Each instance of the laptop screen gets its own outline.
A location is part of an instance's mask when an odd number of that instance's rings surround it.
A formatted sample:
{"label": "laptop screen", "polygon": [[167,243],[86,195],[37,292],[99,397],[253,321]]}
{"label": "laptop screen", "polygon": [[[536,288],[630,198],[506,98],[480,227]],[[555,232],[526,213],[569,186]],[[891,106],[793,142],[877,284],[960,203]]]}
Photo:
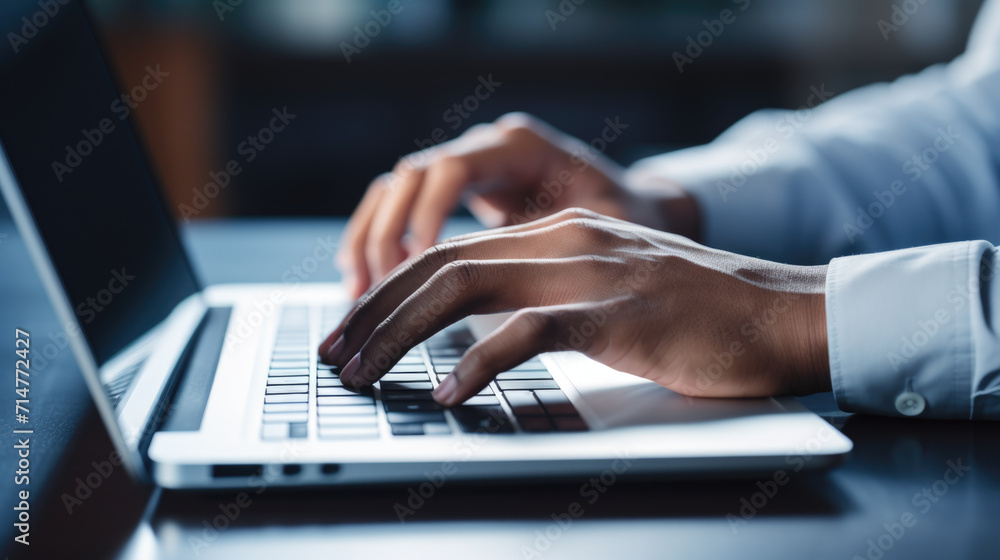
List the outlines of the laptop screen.
{"label": "laptop screen", "polygon": [[[0,5],[0,29],[6,39],[0,47],[0,139],[23,196],[93,354],[99,366],[166,317],[179,302],[200,289],[131,126],[128,115],[139,99],[122,98],[113,81],[79,0],[42,2],[35,0],[1,0]],[[164,79],[169,70],[150,63],[144,87]]]}

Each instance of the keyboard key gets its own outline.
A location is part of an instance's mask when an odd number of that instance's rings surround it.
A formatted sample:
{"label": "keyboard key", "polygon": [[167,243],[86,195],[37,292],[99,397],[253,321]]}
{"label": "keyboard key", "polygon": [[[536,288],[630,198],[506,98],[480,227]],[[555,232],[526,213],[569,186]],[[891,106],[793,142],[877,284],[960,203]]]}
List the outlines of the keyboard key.
{"label": "keyboard key", "polygon": [[424,423],[423,426],[425,435],[447,435],[452,433],[450,426],[446,423]]}
{"label": "keyboard key", "polygon": [[280,403],[278,404],[265,404],[263,408],[265,414],[291,412],[308,412],[308,403]]}
{"label": "keyboard key", "polygon": [[553,416],[552,418],[558,431],[585,431],[588,429],[586,423],[578,416]]}
{"label": "keyboard key", "polygon": [[427,371],[426,366],[422,363],[412,363],[402,364],[398,363],[389,370],[389,373],[422,373]]}
{"label": "keyboard key", "polygon": [[261,437],[265,440],[283,440],[289,437],[289,423],[266,423],[262,425]]}
{"label": "keyboard key", "polygon": [[317,397],[337,397],[337,401],[329,401],[336,405],[355,404],[368,404],[374,402],[373,397],[368,395],[361,395],[354,393],[335,392],[343,390],[340,388],[317,388]]}
{"label": "keyboard key", "polygon": [[381,393],[383,401],[395,401],[418,400],[432,400],[431,391],[387,391],[383,389]]}
{"label": "keyboard key", "polygon": [[435,348],[429,348],[429,353],[432,359],[432,364],[435,357],[460,357],[464,353],[465,349],[450,347],[443,347]]}
{"label": "keyboard key", "polygon": [[396,424],[391,426],[392,434],[397,436],[418,435],[424,435],[424,424],[413,423],[415,424]]}
{"label": "keyboard key", "polygon": [[272,361],[270,365],[270,369],[307,369],[311,366],[308,360],[302,360],[300,361]]}
{"label": "keyboard key", "polygon": [[330,378],[337,379],[339,378],[339,370],[317,369],[317,377],[322,379],[326,379]]}
{"label": "keyboard key", "polygon": [[291,438],[307,438],[307,423],[295,423],[290,425],[290,434],[289,434]]}
{"label": "keyboard key", "polygon": [[490,395],[478,395],[470,398],[462,405],[465,406],[500,406],[500,401],[496,396]]}
{"label": "keyboard key", "polygon": [[319,437],[323,439],[377,439],[379,435],[378,427],[368,427],[352,426],[348,427],[334,426],[320,426],[318,430]]}
{"label": "keyboard key", "polygon": [[427,373],[388,373],[381,378],[380,382],[407,382],[428,381],[429,378]]}
{"label": "keyboard key", "polygon": [[308,393],[308,385],[288,385],[284,386],[268,386],[266,389],[266,394],[270,395],[275,394]]}
{"label": "keyboard key", "polygon": [[293,376],[291,377],[269,377],[266,384],[270,386],[287,385],[307,384],[309,380],[308,376]]}
{"label": "keyboard key", "polygon": [[521,415],[540,415],[544,416],[545,412],[531,391],[505,391],[504,395],[513,410],[516,417],[520,419]]}
{"label": "keyboard key", "polygon": [[553,430],[553,423],[545,416],[517,416],[518,423],[525,432],[545,432]]}
{"label": "keyboard key", "polygon": [[373,416],[377,415],[377,410],[373,403],[372,405],[356,405],[334,406],[317,406],[317,414],[320,416],[326,416],[343,415],[347,416],[354,415],[364,415]]}
{"label": "keyboard key", "polygon": [[308,402],[308,394],[304,393],[300,393],[298,394],[268,395],[265,396],[264,404],[291,403],[304,403]]}
{"label": "keyboard key", "polygon": [[[365,395],[361,395],[356,391],[343,387],[319,387],[317,390],[317,395],[321,398],[329,399],[329,398],[341,396],[347,397],[348,396],[357,396],[371,400],[371,397]],[[321,394],[320,391],[324,391]]]}
{"label": "keyboard key", "polygon": [[263,423],[291,423],[306,422],[308,418],[308,414],[304,412],[298,412],[294,413],[276,413],[272,414],[268,413],[263,415]]}
{"label": "keyboard key", "polygon": [[460,361],[460,357],[436,357],[431,360],[433,366],[442,365],[455,365]]}
{"label": "keyboard key", "polygon": [[443,411],[427,411],[425,412],[387,412],[387,418],[390,424],[405,423],[417,423],[440,422],[446,422]]}
{"label": "keyboard key", "polygon": [[536,390],[534,394],[550,415],[578,415],[577,411],[570,402],[568,398],[562,391],[556,390]]}
{"label": "keyboard key", "polygon": [[284,351],[272,353],[271,361],[301,361],[309,359],[309,353],[304,351],[296,351],[292,352]]}
{"label": "keyboard key", "polygon": [[[374,405],[374,398],[366,396],[354,394],[349,392],[345,392],[335,395],[318,396],[316,400],[318,406],[338,406],[369,405]],[[328,390],[336,390],[334,387]]]}
{"label": "keyboard key", "polygon": [[514,429],[512,423],[508,418],[501,407],[458,406],[450,409],[452,413],[464,432],[507,433],[513,433]]}
{"label": "keyboard key", "polygon": [[543,380],[552,379],[551,374],[547,371],[509,371],[498,374],[496,377],[497,381],[504,380]]}
{"label": "keyboard key", "polygon": [[380,383],[381,390],[386,391],[419,390],[430,390],[433,388],[429,380],[425,382],[384,382]]}
{"label": "keyboard key", "polygon": [[423,400],[412,400],[408,401],[384,401],[385,408],[388,412],[435,411],[444,409],[441,405],[433,401]]}
{"label": "keyboard key", "polygon": [[557,383],[553,380],[507,380],[503,381],[498,381],[497,384],[502,391],[513,390],[549,389],[558,389],[559,387]]}
{"label": "keyboard key", "polygon": [[274,369],[269,371],[268,375],[271,377],[279,377],[302,376],[309,376],[309,369]]}
{"label": "keyboard key", "polygon": [[368,414],[362,415],[338,415],[320,416],[317,418],[319,426],[354,426],[377,427],[377,417]]}
{"label": "keyboard key", "polygon": [[341,382],[339,378],[318,378],[317,381],[317,387],[343,387],[343,383]]}
{"label": "keyboard key", "polygon": [[546,367],[544,365],[541,361],[536,359],[533,359],[522,363],[514,367],[509,369],[508,371],[546,371]]}
{"label": "keyboard key", "polygon": [[359,395],[341,396],[326,396],[320,395],[318,399],[326,399],[317,403],[320,406],[349,406],[374,405],[374,399],[371,397]]}
{"label": "keyboard key", "polygon": [[441,374],[445,374],[450,373],[453,371],[457,364],[446,364],[434,363],[433,367],[436,373]]}

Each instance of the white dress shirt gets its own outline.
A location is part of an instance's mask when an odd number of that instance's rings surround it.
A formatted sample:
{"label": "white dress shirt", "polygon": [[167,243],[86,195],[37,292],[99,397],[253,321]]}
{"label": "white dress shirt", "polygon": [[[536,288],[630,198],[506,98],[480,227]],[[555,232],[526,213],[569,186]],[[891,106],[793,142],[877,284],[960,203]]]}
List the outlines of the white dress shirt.
{"label": "white dress shirt", "polygon": [[[945,418],[1000,418],[1000,251],[991,243],[1000,243],[1000,0],[987,0],[975,25],[965,53],[947,65],[937,65],[889,84],[875,84],[838,96],[816,108],[793,111],[759,111],[740,121],[709,144],[639,161],[629,172],[638,179],[650,176],[668,178],[691,192],[701,205],[704,243],[726,250],[782,262],[812,264],[829,262],[826,302],[830,366],[835,397],[843,410],[881,414]],[[830,95],[821,83],[803,93],[803,106],[815,106]]]}

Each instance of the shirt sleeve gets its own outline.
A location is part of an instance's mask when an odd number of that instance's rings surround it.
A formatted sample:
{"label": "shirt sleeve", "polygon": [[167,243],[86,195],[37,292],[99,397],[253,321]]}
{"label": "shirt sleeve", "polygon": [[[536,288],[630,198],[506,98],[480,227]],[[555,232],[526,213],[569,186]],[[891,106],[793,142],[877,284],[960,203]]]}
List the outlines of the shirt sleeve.
{"label": "shirt sleeve", "polygon": [[888,84],[877,84],[836,96],[821,83],[802,92],[800,110],[763,110],[746,117],[709,144],[639,161],[629,171],[631,183],[641,185],[649,178],[664,178],[682,186],[696,198],[702,211],[702,239],[710,246],[780,262],[818,265],[838,256],[973,239],[1000,240],[1000,94],[1000,0],[991,0],[983,8],[965,53],[948,65],[939,65]]}
{"label": "shirt sleeve", "polygon": [[833,259],[828,270],[826,305],[832,385],[838,405],[844,410],[888,415],[965,419],[1000,419],[1000,334],[998,330],[1000,295],[1000,251],[988,242],[974,241],[939,245]]}
{"label": "shirt sleeve", "polygon": [[710,246],[780,262],[803,264],[829,263],[826,291],[827,326],[832,383],[836,400],[843,410],[902,416],[1000,419],[1000,281],[997,277],[998,250],[989,241],[1000,240],[1000,0],[988,0],[981,12],[965,53],[954,61],[887,84],[878,84],[834,97],[822,84],[803,94],[803,107],[797,111],[761,111],[748,116],[709,144],[640,161],[628,171],[633,184],[654,184],[659,177],[681,185],[697,199],[702,212],[702,240]]}

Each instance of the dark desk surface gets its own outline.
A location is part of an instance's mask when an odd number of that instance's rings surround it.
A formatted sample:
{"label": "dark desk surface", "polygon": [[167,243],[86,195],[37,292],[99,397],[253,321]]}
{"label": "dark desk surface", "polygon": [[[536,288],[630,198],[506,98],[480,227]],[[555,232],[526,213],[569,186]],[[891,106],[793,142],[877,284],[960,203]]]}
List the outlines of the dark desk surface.
{"label": "dark desk surface", "polygon": [[[825,474],[793,474],[790,482],[765,499],[756,479],[737,481],[616,481],[592,504],[580,497],[585,478],[538,484],[445,484],[403,524],[397,519],[394,506],[409,499],[408,487],[251,493],[251,501],[224,530],[206,529],[236,500],[237,492],[205,494],[163,492],[135,484],[120,468],[96,475],[113,449],[92,406],[69,350],[58,347],[59,327],[13,225],[0,220],[0,330],[11,334],[16,327],[31,331],[35,350],[51,356],[32,376],[31,548],[13,544],[14,457],[13,410],[3,413],[1,524],[4,546],[12,558],[238,558],[242,560],[329,557],[590,558],[838,558],[999,558],[998,541],[993,531],[1000,517],[1000,432],[996,424],[888,419],[838,414],[828,394],[803,399],[855,441],[855,451],[845,464]],[[317,237],[337,234],[341,221],[276,221],[200,222],[183,234],[204,282],[280,281],[281,273],[311,254]],[[70,509],[65,501],[86,477],[101,476],[100,486]],[[582,502],[584,515],[563,526],[553,521],[574,502]],[[323,266],[309,280],[336,281],[333,266]],[[947,472],[953,463],[968,468],[959,479]]]}

